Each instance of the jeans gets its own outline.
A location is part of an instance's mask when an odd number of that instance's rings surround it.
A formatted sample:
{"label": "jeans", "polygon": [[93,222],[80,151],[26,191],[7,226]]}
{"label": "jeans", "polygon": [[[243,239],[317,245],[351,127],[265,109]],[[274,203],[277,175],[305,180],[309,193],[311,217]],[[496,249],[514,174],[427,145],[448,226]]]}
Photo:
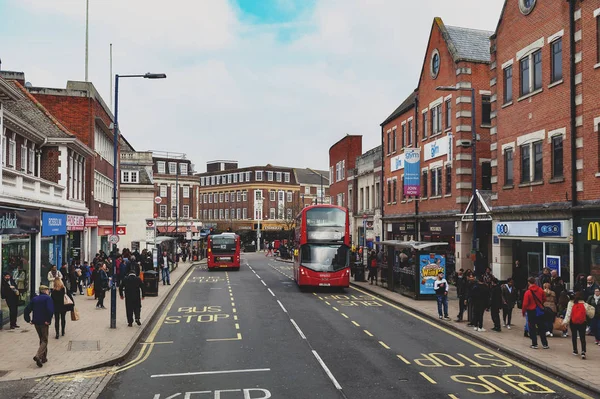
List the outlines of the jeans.
{"label": "jeans", "polygon": [[529,333],[532,343],[532,345],[537,346],[537,335],[539,334],[543,346],[548,346],[548,342],[545,333],[545,328],[544,323],[540,318],[536,316],[536,309],[532,310],[528,310],[527,313],[528,325],[529,329]]}
{"label": "jeans", "polygon": [[509,325],[508,326],[512,324],[512,317],[513,307],[509,307],[508,305],[503,305],[503,320],[505,325]]}
{"label": "jeans", "polygon": [[161,271],[163,283],[163,286],[165,283],[170,284],[170,272],[168,267],[164,268],[162,268]]}
{"label": "jeans", "polygon": [[443,307],[443,315],[444,317],[448,317],[448,299],[447,295],[436,295],[437,297],[437,302],[438,314],[441,318],[442,316],[442,305]]}
{"label": "jeans", "polygon": [[586,352],[586,323],[579,324],[575,324],[571,322],[570,325],[572,335],[572,339],[573,351],[577,353],[577,337],[578,333],[581,342],[582,352]]}

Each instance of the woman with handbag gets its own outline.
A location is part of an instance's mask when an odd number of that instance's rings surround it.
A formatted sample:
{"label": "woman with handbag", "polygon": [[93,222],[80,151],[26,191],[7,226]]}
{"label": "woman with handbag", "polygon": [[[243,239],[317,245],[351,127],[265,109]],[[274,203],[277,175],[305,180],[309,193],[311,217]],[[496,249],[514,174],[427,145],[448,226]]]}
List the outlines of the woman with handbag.
{"label": "woman with handbag", "polygon": [[[53,290],[51,296],[54,306],[54,316],[56,336],[55,338],[59,340],[59,327],[63,336],[65,335],[66,319],[66,312],[72,309],[74,305],[72,294],[66,289],[62,280],[58,278],[54,280]],[[60,325],[58,324],[60,319]]]}

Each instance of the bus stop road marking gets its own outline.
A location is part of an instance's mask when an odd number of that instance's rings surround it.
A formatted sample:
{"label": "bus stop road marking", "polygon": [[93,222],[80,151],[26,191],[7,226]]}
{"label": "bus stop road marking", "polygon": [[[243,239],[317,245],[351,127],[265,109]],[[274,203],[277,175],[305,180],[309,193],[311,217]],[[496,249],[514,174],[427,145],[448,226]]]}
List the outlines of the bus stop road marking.
{"label": "bus stop road marking", "polygon": [[234,338],[225,338],[211,339],[207,339],[205,340],[209,342],[224,341],[233,341],[242,340],[242,336],[241,333],[237,333],[237,336]]}
{"label": "bus stop road marking", "polygon": [[352,321],[352,322],[355,326],[360,327],[360,324],[355,321]]}
{"label": "bus stop road marking", "polygon": [[423,372],[419,372],[419,373],[421,376],[432,384],[437,384],[437,382],[430,377],[425,373]]}
{"label": "bus stop road marking", "polygon": [[[391,302],[377,297],[376,300],[404,313],[427,324],[444,332],[449,335],[458,339],[487,353],[492,354],[502,360],[511,363],[525,372],[533,375],[578,397],[584,399],[594,399],[594,398],[553,378],[553,376],[548,376],[523,364],[512,360],[505,356],[478,343],[471,341],[470,339],[459,334],[442,325],[435,323],[430,320],[411,311],[394,304]],[[350,288],[366,295],[372,295],[362,290],[354,287],[353,287]]]}
{"label": "bus stop road marking", "polygon": [[389,350],[391,348],[382,341],[379,341],[380,345],[384,347],[384,348]]}
{"label": "bus stop road marking", "polygon": [[168,374],[161,374],[151,375],[151,378],[176,377],[182,376],[205,375],[228,374],[239,373],[262,372],[271,371],[271,368],[260,368],[256,369],[250,369],[228,370],[213,371],[195,372],[178,373]]}
{"label": "bus stop road marking", "polygon": [[409,361],[401,355],[397,354],[396,356],[406,364],[409,365],[411,364],[410,361]]}

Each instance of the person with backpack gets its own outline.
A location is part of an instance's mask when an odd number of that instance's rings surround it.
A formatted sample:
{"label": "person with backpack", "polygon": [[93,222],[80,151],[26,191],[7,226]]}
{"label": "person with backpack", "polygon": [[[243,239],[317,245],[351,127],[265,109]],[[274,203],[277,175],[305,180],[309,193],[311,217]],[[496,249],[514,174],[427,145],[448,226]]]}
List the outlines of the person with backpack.
{"label": "person with backpack", "polygon": [[543,316],[537,313],[544,310],[543,304],[545,301],[545,296],[544,291],[540,287],[536,285],[536,278],[530,277],[528,280],[528,288],[523,297],[522,313],[524,317],[527,316],[528,326],[528,330],[532,343],[530,347],[533,349],[538,349],[537,340],[537,336],[539,335],[544,349],[549,349],[547,338],[545,334],[545,329]]}
{"label": "person with backpack", "polygon": [[586,360],[586,323],[588,308],[589,307],[591,312],[596,310],[582,300],[584,295],[582,291],[575,292],[575,294],[573,299],[569,302],[566,314],[562,325],[569,325],[571,329],[573,350],[573,355],[578,356],[577,345],[577,336],[579,336],[581,343],[581,356],[582,360]]}

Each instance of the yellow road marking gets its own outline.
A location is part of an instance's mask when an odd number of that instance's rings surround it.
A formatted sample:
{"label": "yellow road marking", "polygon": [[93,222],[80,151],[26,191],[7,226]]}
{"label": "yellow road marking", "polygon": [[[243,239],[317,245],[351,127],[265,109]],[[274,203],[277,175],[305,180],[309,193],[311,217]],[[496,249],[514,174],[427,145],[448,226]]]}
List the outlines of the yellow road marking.
{"label": "yellow road marking", "polygon": [[398,354],[396,356],[406,364],[409,365],[410,363],[410,361],[409,361],[405,358],[402,356]]}
{"label": "yellow road marking", "polygon": [[355,321],[352,321],[352,322],[355,326],[360,327],[360,324]]}
{"label": "yellow road marking", "polygon": [[141,345],[148,344],[171,344],[174,342],[172,341],[166,341],[162,342],[144,342],[140,343]]}
{"label": "yellow road marking", "polygon": [[236,338],[231,338],[213,339],[207,339],[206,341],[212,342],[217,341],[227,341],[242,340],[242,336],[241,333],[237,333],[237,334]]}
{"label": "yellow road marking", "polygon": [[449,397],[453,399],[459,399],[456,395],[452,394],[449,394]]}
{"label": "yellow road marking", "polygon": [[234,307],[235,307],[235,302],[231,302],[231,306]]}
{"label": "yellow road marking", "polygon": [[386,349],[390,349],[390,347],[383,342],[381,341],[378,342]]}
{"label": "yellow road marking", "polygon": [[[412,312],[381,298],[374,298],[376,300],[415,318],[456,338],[477,348],[495,356],[507,362],[511,363],[522,370],[575,395],[583,399],[594,399],[594,398],[565,384],[555,380],[551,377],[534,370],[527,366],[515,361],[511,360],[506,356],[498,352],[492,350],[478,343],[472,341],[468,338],[448,329],[442,325],[433,322]],[[351,288],[366,295],[372,295],[362,290],[354,287],[353,287]]]}
{"label": "yellow road marking", "polygon": [[317,296],[317,293],[315,292],[313,292],[313,295]]}
{"label": "yellow road marking", "polygon": [[349,318],[346,314],[342,313],[341,314],[342,316],[346,318]]}
{"label": "yellow road marking", "polygon": [[234,308],[232,309],[233,313],[236,313],[236,309]]}
{"label": "yellow road marking", "polygon": [[240,328],[238,323],[235,323],[235,326],[236,330],[239,330]]}
{"label": "yellow road marking", "polygon": [[[141,363],[147,359],[152,351],[154,345],[153,342],[164,322],[170,310],[185,284],[195,269],[196,268],[190,268],[186,275],[167,305],[148,337],[147,342],[143,344],[139,354],[130,362],[118,368],[113,372],[116,373],[121,372],[133,367]],[[144,351],[147,354],[144,356]]]}
{"label": "yellow road marking", "polygon": [[432,384],[437,384],[436,381],[435,381],[425,373],[423,372],[419,372],[420,375]]}
{"label": "yellow road marking", "polygon": [[373,337],[373,333],[372,335],[368,330],[363,330],[366,334],[372,337]]}
{"label": "yellow road marking", "polygon": [[327,301],[324,302],[328,305],[329,305],[331,304]]}
{"label": "yellow road marking", "polygon": [[339,311],[339,309],[335,307],[331,307],[336,311]]}
{"label": "yellow road marking", "polygon": [[237,321],[238,320],[238,316],[236,315],[234,315],[234,320]]}
{"label": "yellow road marking", "polygon": [[325,300],[321,297],[317,297],[321,300]]}

